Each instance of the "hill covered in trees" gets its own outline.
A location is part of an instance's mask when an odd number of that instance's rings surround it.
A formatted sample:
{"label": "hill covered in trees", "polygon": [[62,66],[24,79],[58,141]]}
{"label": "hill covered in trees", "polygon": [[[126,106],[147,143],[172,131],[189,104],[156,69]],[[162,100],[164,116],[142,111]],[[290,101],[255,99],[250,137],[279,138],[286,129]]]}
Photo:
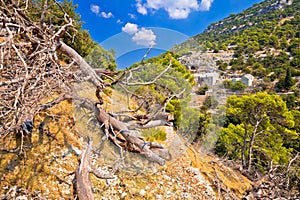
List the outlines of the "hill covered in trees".
{"label": "hill covered in trees", "polygon": [[[270,182],[274,183],[278,188],[282,189],[280,193],[288,195],[289,191],[296,191],[299,186],[299,112],[300,105],[299,96],[300,54],[300,1],[289,1],[267,0],[256,4],[241,13],[231,15],[226,18],[208,26],[204,32],[193,37],[182,44],[172,48],[184,58],[195,59],[195,55],[204,57],[209,55],[211,59],[215,61],[217,71],[224,77],[236,77],[240,75],[250,74],[254,76],[257,83],[249,91],[253,94],[247,94],[244,90],[245,86],[241,83],[243,87],[239,87],[240,92],[239,96],[231,96],[227,99],[224,123],[214,153],[240,164],[241,169],[253,179],[263,177]],[[228,83],[233,83],[229,78],[223,81],[225,89]],[[204,141],[200,140],[199,144],[203,145]],[[199,57],[200,61],[205,60]],[[212,117],[212,121],[217,120]]]}
{"label": "hill covered in trees", "polygon": [[290,89],[296,82],[285,84],[283,80],[286,74],[287,70],[290,70],[291,76],[295,77],[300,75],[300,38],[300,29],[299,25],[300,19],[300,2],[296,0],[267,0],[254,5],[248,9],[238,14],[232,14],[223,20],[213,23],[202,33],[193,37],[186,42],[173,48],[182,52],[187,52],[191,50],[202,51],[207,51],[215,53],[222,52],[233,52],[233,58],[229,61],[225,62],[220,59],[217,62],[219,70],[232,73],[249,73],[262,80],[267,84],[277,79],[282,80],[277,86],[278,89]]}

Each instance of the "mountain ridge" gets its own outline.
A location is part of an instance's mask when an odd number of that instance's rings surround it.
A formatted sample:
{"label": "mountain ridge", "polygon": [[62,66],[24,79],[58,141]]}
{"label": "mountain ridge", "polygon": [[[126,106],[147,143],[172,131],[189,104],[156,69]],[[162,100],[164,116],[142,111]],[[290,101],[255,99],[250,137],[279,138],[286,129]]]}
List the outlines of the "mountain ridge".
{"label": "mountain ridge", "polygon": [[[268,0],[260,3],[255,4],[249,8],[237,14],[232,14],[229,16],[218,22],[213,23],[206,28],[203,32],[204,33],[208,33],[218,28],[226,25],[226,23],[229,23],[233,21],[242,20],[245,22],[248,22],[252,24],[248,26],[236,27],[231,27],[233,28],[228,30],[229,32],[236,31],[244,30],[253,25],[251,22],[251,17],[256,17],[260,15],[269,13],[275,10],[279,10],[284,9],[285,6],[290,5],[291,5],[293,1],[291,0]],[[267,3],[271,3],[271,5],[267,7],[266,6]],[[219,34],[220,34],[225,32],[219,32]],[[254,14],[252,10],[252,9],[254,9]]]}

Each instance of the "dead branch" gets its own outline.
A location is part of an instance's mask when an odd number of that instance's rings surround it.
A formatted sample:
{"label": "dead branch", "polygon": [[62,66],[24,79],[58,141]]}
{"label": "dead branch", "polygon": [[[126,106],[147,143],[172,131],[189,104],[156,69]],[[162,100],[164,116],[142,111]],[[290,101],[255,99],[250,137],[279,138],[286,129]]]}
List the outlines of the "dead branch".
{"label": "dead branch", "polygon": [[91,138],[88,138],[88,140],[87,144],[81,154],[80,164],[76,170],[76,182],[78,198],[81,200],[92,200],[94,199],[92,189],[92,185],[90,179],[89,174],[92,173],[97,177],[103,179],[113,179],[114,177],[113,175],[108,172],[103,171],[101,170],[97,170],[92,167],[90,162],[90,158],[92,150],[92,143]]}
{"label": "dead branch", "polygon": [[[121,83],[128,86],[137,86],[148,85],[155,84],[159,78],[160,78],[171,68],[172,64],[172,57],[170,57],[170,62],[168,66],[159,74],[155,77],[154,78],[152,81],[144,82],[131,82],[127,81],[130,79],[128,77],[126,82],[120,81],[120,83]],[[132,73],[131,72],[130,69],[128,72]],[[131,76],[130,77],[131,79]]]}
{"label": "dead branch", "polygon": [[298,159],[300,159],[300,154],[298,151],[294,158],[291,159],[288,164],[286,171],[287,174],[289,170],[290,170],[291,166],[293,163],[294,162]]}
{"label": "dead branch", "polygon": [[[99,104],[96,104],[95,109],[95,114],[98,121],[105,123],[105,122],[111,124],[113,128],[117,130],[122,136],[126,141],[132,144],[137,147],[139,148],[134,150],[137,151],[143,154],[150,161],[156,162],[157,163],[164,166],[165,160],[162,158],[157,154],[153,152],[148,144],[151,144],[146,142],[141,138],[137,137],[132,134],[131,135],[131,131],[128,126],[128,125],[118,120],[111,116],[103,110]],[[162,147],[163,149],[163,146],[159,146]]]}
{"label": "dead branch", "polygon": [[76,51],[61,41],[59,41],[59,44],[60,48],[62,51],[64,53],[74,60],[81,70],[89,79],[96,87],[101,86],[99,87],[103,88],[103,81],[97,74]]}

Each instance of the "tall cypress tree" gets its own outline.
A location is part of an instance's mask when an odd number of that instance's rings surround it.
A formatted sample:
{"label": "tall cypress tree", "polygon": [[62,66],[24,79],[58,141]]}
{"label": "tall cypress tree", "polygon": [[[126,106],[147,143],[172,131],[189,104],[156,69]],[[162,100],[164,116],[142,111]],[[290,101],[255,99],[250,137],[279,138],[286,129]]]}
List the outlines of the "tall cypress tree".
{"label": "tall cypress tree", "polygon": [[286,72],[286,74],[284,82],[284,88],[288,90],[289,89],[294,85],[294,81],[291,74],[291,68],[289,67],[287,67]]}

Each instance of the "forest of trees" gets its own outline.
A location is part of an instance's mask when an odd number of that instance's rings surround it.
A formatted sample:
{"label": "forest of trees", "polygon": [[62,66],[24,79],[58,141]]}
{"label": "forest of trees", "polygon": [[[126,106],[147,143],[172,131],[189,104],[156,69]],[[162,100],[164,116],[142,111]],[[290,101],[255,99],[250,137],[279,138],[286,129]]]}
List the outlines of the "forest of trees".
{"label": "forest of trees", "polygon": [[278,184],[282,184],[286,191],[299,187],[299,180],[300,176],[299,171],[299,146],[300,142],[299,131],[299,120],[300,112],[292,106],[287,106],[289,103],[276,94],[270,94],[263,92],[256,93],[258,94],[244,95],[240,97],[236,96],[231,96],[227,99],[226,110],[226,121],[221,133],[219,139],[215,148],[215,152],[221,156],[226,156],[228,159],[238,161],[244,170],[246,170],[252,174],[253,172],[265,174],[272,173],[278,175],[280,180]]}

